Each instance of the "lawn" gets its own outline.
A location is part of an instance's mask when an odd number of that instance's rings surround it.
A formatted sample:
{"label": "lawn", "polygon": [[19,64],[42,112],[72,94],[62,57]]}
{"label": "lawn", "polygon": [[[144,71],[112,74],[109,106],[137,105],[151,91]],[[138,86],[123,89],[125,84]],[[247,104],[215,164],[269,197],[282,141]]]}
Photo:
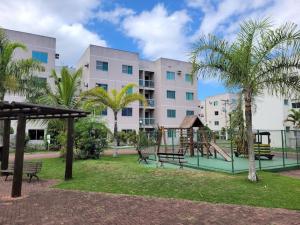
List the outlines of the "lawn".
{"label": "lawn", "polygon": [[[291,178],[268,172],[259,172],[260,183],[251,183],[246,180],[246,174],[233,175],[211,172],[186,169],[147,168],[137,163],[137,157],[121,155],[119,158],[115,158],[107,156],[97,160],[89,160],[75,161],[73,173],[74,179],[68,182],[63,181],[56,186],[57,188],[99,192],[149,196],[184,199],[220,203],[242,204],[255,206],[284,208],[300,210],[300,179]],[[41,178],[56,179],[62,179],[64,176],[64,169],[65,165],[62,159],[44,159],[43,169],[41,174]]]}

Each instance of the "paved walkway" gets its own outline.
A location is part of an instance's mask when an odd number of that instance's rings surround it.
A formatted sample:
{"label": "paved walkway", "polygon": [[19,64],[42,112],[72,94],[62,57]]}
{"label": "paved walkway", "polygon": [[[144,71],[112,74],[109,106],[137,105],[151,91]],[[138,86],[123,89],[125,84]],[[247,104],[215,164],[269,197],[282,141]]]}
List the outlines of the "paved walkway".
{"label": "paved walkway", "polygon": [[[47,152],[43,153],[25,153],[24,156],[24,160],[40,159],[49,158],[57,158],[61,155],[60,154],[59,152]],[[15,156],[15,154],[14,153],[10,153],[9,158],[10,161],[13,161]]]}
{"label": "paved walkway", "polygon": [[[11,200],[7,198],[0,199],[0,225],[14,225],[41,224],[45,225],[56,224],[74,225],[105,224],[111,224],[130,225],[134,224],[157,225],[162,224],[166,225],[187,224],[232,224],[230,225],[239,224],[269,224],[288,225],[299,224],[300,218],[300,211],[296,211],[281,209],[273,209],[233,205],[221,204],[201,203],[189,201],[154,198],[120,195],[61,190],[48,188],[54,181],[45,181],[40,184],[35,182],[30,184],[23,182],[24,191],[24,197],[16,200]],[[10,190],[11,185],[11,181],[7,182],[1,181],[0,193],[4,191]]]}

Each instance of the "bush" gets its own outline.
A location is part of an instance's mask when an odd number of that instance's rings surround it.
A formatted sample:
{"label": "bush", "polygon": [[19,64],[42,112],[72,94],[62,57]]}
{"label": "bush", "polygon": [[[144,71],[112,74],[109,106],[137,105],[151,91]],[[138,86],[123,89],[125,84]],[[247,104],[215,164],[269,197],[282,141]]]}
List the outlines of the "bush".
{"label": "bush", "polygon": [[79,119],[75,124],[75,158],[79,159],[98,158],[99,158],[100,154],[107,145],[107,136],[109,132],[108,128],[102,123],[90,118]]}

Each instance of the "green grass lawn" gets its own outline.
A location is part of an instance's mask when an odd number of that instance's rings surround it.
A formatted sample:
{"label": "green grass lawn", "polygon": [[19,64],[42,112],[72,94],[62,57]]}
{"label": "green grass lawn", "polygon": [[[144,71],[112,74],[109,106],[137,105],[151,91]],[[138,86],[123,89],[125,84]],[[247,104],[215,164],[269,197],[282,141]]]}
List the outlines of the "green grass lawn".
{"label": "green grass lawn", "polygon": [[[296,179],[269,172],[260,172],[259,175],[261,181],[257,183],[251,183],[246,180],[246,174],[235,175],[186,169],[147,168],[142,165],[137,163],[137,157],[121,155],[119,158],[115,158],[107,156],[97,160],[90,160],[74,161],[73,174],[74,179],[66,182],[64,181],[55,186],[58,188],[88,191],[150,196],[193,200],[198,201],[204,201],[218,203],[224,203],[241,204],[266,207],[275,207],[293,209],[300,209],[300,179]],[[60,179],[64,178],[64,171],[65,165],[62,159],[45,159],[42,172],[40,173],[41,178]]]}

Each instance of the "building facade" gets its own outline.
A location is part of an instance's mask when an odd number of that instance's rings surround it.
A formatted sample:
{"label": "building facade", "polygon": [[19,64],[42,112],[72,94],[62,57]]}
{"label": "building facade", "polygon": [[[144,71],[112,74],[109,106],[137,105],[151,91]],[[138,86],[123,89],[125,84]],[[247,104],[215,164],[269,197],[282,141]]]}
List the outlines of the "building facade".
{"label": "building facade", "polygon": [[[55,68],[55,60],[58,56],[56,53],[56,38],[49,37],[33,34],[11,30],[4,29],[4,31],[10,41],[14,41],[22,43],[26,46],[27,50],[18,49],[14,52],[13,59],[23,59],[32,58],[42,63],[45,69],[44,71],[33,74],[42,79],[51,84],[54,82],[50,78],[51,70]],[[38,122],[28,122],[26,125],[26,132],[31,142],[40,142],[44,140],[45,130],[45,126]],[[25,100],[24,96],[10,94],[6,94],[4,100],[7,101],[17,101],[21,102]],[[14,135],[16,132],[16,121],[12,121],[12,127],[14,130]]]}
{"label": "building facade", "polygon": [[[173,127],[178,127],[186,115],[197,114],[198,110],[197,103],[197,82],[193,81],[191,75],[192,65],[186,62],[175,60],[162,58],[152,61],[141,60],[137,53],[130,52],[92,45],[90,45],[84,53],[77,64],[76,68],[83,67],[82,91],[90,89],[99,86],[109,91],[113,89],[119,90],[128,83],[134,83],[138,86],[131,91],[140,93],[144,95],[148,103],[146,107],[143,106],[138,102],[133,103],[123,110],[118,115],[118,120],[119,130],[140,130],[138,129],[152,130],[158,126]],[[113,112],[108,108],[102,115],[110,129],[113,129]]]}
{"label": "building facade", "polygon": [[201,119],[204,123],[206,125],[211,129],[215,131],[220,131],[225,128],[225,129],[229,127],[229,113],[236,108],[237,104],[238,96],[237,94],[227,93],[223,94],[208,97],[203,101],[200,102],[200,111],[199,115]]}

